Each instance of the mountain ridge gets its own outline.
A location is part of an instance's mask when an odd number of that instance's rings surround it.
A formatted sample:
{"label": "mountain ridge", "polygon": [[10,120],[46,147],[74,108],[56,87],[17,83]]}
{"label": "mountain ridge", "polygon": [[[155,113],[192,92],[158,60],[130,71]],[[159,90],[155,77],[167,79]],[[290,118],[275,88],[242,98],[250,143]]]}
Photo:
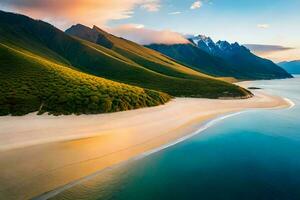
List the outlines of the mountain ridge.
{"label": "mountain ridge", "polygon": [[[215,82],[215,84],[220,83],[220,87],[224,87],[227,83],[223,81],[216,81],[217,79],[208,75],[201,73],[175,62],[175,60],[168,57],[160,53],[144,47],[133,42],[113,35],[104,31],[96,26],[93,26],[93,29],[85,26],[76,24],[78,25],[73,26],[65,31],[68,34],[74,37],[89,41],[90,42],[97,45],[102,45],[96,37],[86,37],[90,34],[99,36],[113,43],[114,44],[109,50],[114,52],[131,60],[132,62],[144,67],[148,70],[150,70],[160,74],[164,76],[170,76],[174,78],[180,78],[182,81],[179,83],[180,87],[184,86],[185,82],[188,81],[193,85],[197,82],[201,81],[202,82],[205,80],[202,79],[211,80],[204,83],[207,86],[212,89],[211,85],[210,81]],[[188,88],[184,91],[190,93],[189,89],[195,90],[200,89],[197,87],[205,87],[200,85],[192,88]],[[90,33],[88,34],[86,33],[87,29]],[[216,86],[215,89],[218,89],[219,86]],[[172,80],[173,84],[176,83]],[[225,84],[224,86],[221,84]]]}
{"label": "mountain ridge", "polygon": [[[184,44],[166,45],[158,44],[146,45],[148,47],[161,52],[189,66],[194,69],[197,69],[202,72],[215,76],[233,77],[242,80],[247,80],[283,78],[292,78],[292,76],[284,70],[269,60],[261,58],[251,53],[249,49],[235,42],[231,44],[226,41],[219,41],[215,43],[211,38],[203,35],[196,36],[188,36],[188,39],[192,44]],[[209,57],[210,55],[210,62],[206,62]]]}
{"label": "mountain ridge", "polygon": [[[164,71],[163,74],[167,75],[176,76],[181,78],[185,78],[187,76],[181,76],[185,73],[188,73],[193,76],[195,75],[198,76],[197,72],[194,71],[185,66],[177,65],[177,63],[163,55],[158,54],[149,49],[130,41],[123,38],[117,37],[109,33],[108,33],[96,26],[92,28],[79,24],[75,25],[65,31],[68,34],[97,44],[103,46],[107,48],[102,42],[104,40],[109,42],[113,44],[109,49],[113,50],[118,53],[124,56],[124,54],[137,64],[140,64],[153,71],[160,73],[163,72],[159,69],[167,66],[170,68],[168,71]],[[153,67],[153,63],[160,65],[159,67]],[[87,31],[89,31],[89,34],[94,36],[92,37],[87,36]],[[200,75],[210,77],[204,73]],[[141,59],[143,59],[144,63],[141,62]],[[99,40],[99,36],[102,40]],[[163,64],[166,66],[161,66]],[[161,61],[162,63],[158,63]],[[184,71],[184,73],[181,72]]]}
{"label": "mountain ridge", "polygon": [[[223,59],[227,62],[232,66],[237,67],[242,67],[242,70],[249,72],[246,76],[250,78],[264,79],[281,78],[291,78],[292,76],[271,61],[257,56],[251,53],[249,49],[242,45],[236,42],[232,43],[225,41],[220,40],[215,43],[211,38],[201,35],[189,39],[192,41],[201,49],[211,54],[211,55],[219,57]],[[202,42],[199,46],[199,41],[209,41],[209,45],[204,46]],[[197,45],[195,42],[195,38],[199,40]],[[250,74],[254,74],[257,73],[256,77]]]}
{"label": "mountain ridge", "polygon": [[[1,92],[0,99],[0,115],[23,115],[31,112],[48,113],[57,115],[62,114],[89,114],[120,111],[163,104],[171,99],[171,96],[186,96],[216,98],[221,97],[246,97],[250,95],[248,91],[237,86],[218,80],[185,67],[152,50],[146,50],[153,53],[163,60],[162,66],[169,67],[168,71],[164,74],[141,65],[139,59],[132,59],[127,55],[91,42],[70,36],[48,23],[18,14],[0,11],[0,54],[1,58],[0,67],[0,88]],[[170,62],[168,66],[163,63]]]}

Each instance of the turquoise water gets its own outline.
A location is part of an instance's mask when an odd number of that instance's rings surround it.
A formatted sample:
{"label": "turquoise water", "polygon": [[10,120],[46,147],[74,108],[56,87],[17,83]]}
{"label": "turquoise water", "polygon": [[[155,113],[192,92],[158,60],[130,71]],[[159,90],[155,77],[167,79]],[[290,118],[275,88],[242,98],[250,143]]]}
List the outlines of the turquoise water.
{"label": "turquoise water", "polygon": [[296,104],[294,108],[281,110],[252,110],[226,119],[195,136],[183,142],[139,160],[134,161],[122,166],[107,170],[91,179],[83,182],[57,195],[54,199],[90,199],[143,200],[177,199],[232,200],[287,200],[300,199],[300,77],[288,80],[258,81],[252,84],[267,90],[272,93],[289,98]]}

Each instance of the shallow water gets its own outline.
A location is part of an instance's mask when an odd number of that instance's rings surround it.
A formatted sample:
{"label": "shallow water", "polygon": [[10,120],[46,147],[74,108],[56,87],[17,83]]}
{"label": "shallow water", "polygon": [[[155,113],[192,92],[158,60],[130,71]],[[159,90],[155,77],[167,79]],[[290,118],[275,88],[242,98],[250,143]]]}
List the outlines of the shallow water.
{"label": "shallow water", "polygon": [[282,199],[287,200],[300,199],[300,76],[294,79],[284,80],[262,81],[253,82],[251,86],[263,88],[271,93],[289,98],[296,104],[293,108],[280,110],[253,110],[231,117],[219,122],[213,126],[190,139],[141,159],[105,171],[64,191],[52,199],[114,199],[118,200],[187,199],[196,199],[247,200],[260,199],[269,200]]}

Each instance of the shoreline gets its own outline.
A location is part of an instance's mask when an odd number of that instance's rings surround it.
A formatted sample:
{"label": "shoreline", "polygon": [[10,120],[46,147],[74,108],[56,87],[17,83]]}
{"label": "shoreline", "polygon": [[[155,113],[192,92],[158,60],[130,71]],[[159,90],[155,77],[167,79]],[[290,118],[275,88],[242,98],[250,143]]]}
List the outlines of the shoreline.
{"label": "shoreline", "polygon": [[63,186],[56,188],[55,189],[45,193],[37,196],[32,199],[33,200],[46,200],[51,198],[54,197],[62,192],[63,192],[81,183],[92,179],[104,172],[104,171],[113,169],[128,164],[133,161],[139,160],[151,155],[180,143],[193,137],[197,135],[216,124],[217,123],[225,119],[247,112],[247,109],[246,111],[242,111],[234,113],[228,114],[209,120],[205,122],[198,127],[201,127],[197,130],[170,143],[164,145],[155,149],[145,152],[141,153],[141,154],[127,160],[115,165],[105,168],[85,177],[82,178],[78,180],[76,180]]}
{"label": "shoreline", "polygon": [[[6,180],[10,180],[10,183],[0,191],[0,198],[2,193],[8,195],[13,195],[9,199],[17,199],[20,197],[32,198],[42,194],[47,195],[47,191],[54,192],[79,180],[86,178],[107,168],[127,162],[133,159],[138,159],[174,145],[198,134],[212,125],[223,119],[251,109],[257,109],[261,108],[266,109],[284,108],[291,106],[289,102],[282,98],[264,94],[259,92],[256,96],[247,100],[219,100],[197,99],[176,99],[172,105],[185,107],[187,103],[202,106],[206,104],[216,106],[217,112],[207,112],[202,115],[196,112],[198,114],[191,117],[187,117],[186,114],[193,114],[193,106],[191,106],[192,110],[182,115],[182,118],[189,118],[177,125],[178,119],[166,121],[172,123],[168,130],[160,134],[150,132],[150,137],[143,138],[142,134],[131,134],[135,127],[129,127],[128,133],[124,134],[128,137],[121,137],[122,143],[114,141],[120,139],[118,133],[107,132],[103,134],[92,134],[83,136],[81,135],[72,135],[73,140],[69,134],[67,139],[55,138],[57,140],[45,140],[39,145],[35,144],[32,146],[19,146],[2,151],[5,155],[0,155],[0,165],[4,161],[8,161],[8,165],[13,161],[21,162],[31,157],[33,153],[38,157],[33,158],[39,160],[46,162],[41,166],[37,163],[25,167],[22,165],[15,167],[26,177],[22,180],[11,180],[9,176],[5,177],[3,184],[0,180],[0,186],[4,185]],[[139,111],[133,111],[134,115],[138,112],[147,113],[151,110],[155,114],[159,116],[164,115],[169,116],[170,112],[166,112],[166,107],[170,107],[171,102],[165,106],[143,109]],[[155,127],[160,127],[162,122],[158,121],[153,123],[149,126],[142,124],[142,126],[147,126],[144,130],[153,128],[159,132]],[[123,112],[118,114],[125,122],[128,118],[128,112]],[[30,171],[37,166],[43,168],[37,172]],[[94,155],[95,146],[101,150]],[[50,161],[43,160],[42,156],[47,157],[48,154]],[[128,145],[123,145],[124,139],[128,139]],[[231,103],[236,105],[230,108],[225,108]],[[112,146],[117,145],[124,147],[115,149]],[[59,163],[52,167],[54,161],[59,161]],[[139,141],[135,143],[131,142],[137,140],[136,137],[139,137]],[[15,168],[7,171],[10,172],[16,171]],[[115,138],[111,138],[113,134],[117,134]],[[104,149],[108,152],[106,154],[102,153]],[[75,155],[80,152],[79,159]],[[88,155],[88,159],[81,157]],[[24,156],[21,161],[19,156]],[[113,144],[110,147],[107,142]],[[53,179],[49,182],[49,176]],[[185,110],[179,109],[180,113]],[[236,106],[238,102],[242,105]],[[52,158],[53,153],[57,155]],[[117,123],[116,127],[120,126],[121,125]],[[138,120],[135,116],[133,120]],[[110,115],[115,116],[114,112]],[[220,103],[224,105],[218,106]],[[171,126],[175,123],[175,127]],[[71,154],[71,158],[67,157]],[[23,191],[27,191],[25,195]],[[72,151],[75,147],[75,152]],[[64,161],[66,158],[68,162]]]}
{"label": "shoreline", "polygon": [[170,143],[164,145],[155,149],[145,152],[141,153],[141,154],[127,160],[115,165],[105,168],[85,177],[81,178],[83,179],[76,180],[63,186],[56,188],[53,190],[40,195],[33,198],[32,200],[46,200],[50,198],[54,197],[62,192],[63,192],[85,181],[86,181],[90,180],[94,178],[98,175],[104,172],[104,171],[119,167],[120,167],[129,163],[133,161],[139,160],[156,153],[164,150],[175,145],[185,141],[197,135],[216,124],[217,123],[223,120],[243,113],[248,111],[242,111],[240,112],[239,112],[228,114],[209,120],[205,123],[201,124],[199,129]]}

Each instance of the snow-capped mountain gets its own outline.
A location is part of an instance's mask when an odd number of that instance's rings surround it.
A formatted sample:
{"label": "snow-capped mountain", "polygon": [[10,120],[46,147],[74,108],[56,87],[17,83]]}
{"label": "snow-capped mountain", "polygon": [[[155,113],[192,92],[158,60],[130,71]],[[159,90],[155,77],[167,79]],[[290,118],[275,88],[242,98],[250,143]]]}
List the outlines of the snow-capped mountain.
{"label": "snow-capped mountain", "polygon": [[202,35],[198,35],[196,36],[189,36],[185,37],[192,43],[188,44],[167,45],[155,44],[146,46],[160,52],[193,68],[205,73],[216,76],[225,76],[234,77],[238,79],[263,79],[286,78],[292,77],[291,75],[271,61],[257,56],[251,53],[249,49],[237,43],[230,43],[226,41],[219,41],[215,42],[209,37]]}
{"label": "snow-capped mountain", "polygon": [[214,52],[216,49],[216,45],[213,40],[209,37],[207,37],[203,35],[197,35],[199,36],[195,36],[191,38],[188,38],[191,42],[201,49],[208,53]]}
{"label": "snow-capped mountain", "polygon": [[232,44],[226,41],[222,41],[220,40],[215,43],[211,38],[204,35],[200,35],[196,36],[189,38],[190,41],[199,48],[208,53],[215,56],[219,56],[223,57],[224,55],[229,56],[239,51],[242,52],[244,51],[248,53],[251,51],[247,49],[247,48],[243,46],[238,44],[237,42],[233,43]]}

